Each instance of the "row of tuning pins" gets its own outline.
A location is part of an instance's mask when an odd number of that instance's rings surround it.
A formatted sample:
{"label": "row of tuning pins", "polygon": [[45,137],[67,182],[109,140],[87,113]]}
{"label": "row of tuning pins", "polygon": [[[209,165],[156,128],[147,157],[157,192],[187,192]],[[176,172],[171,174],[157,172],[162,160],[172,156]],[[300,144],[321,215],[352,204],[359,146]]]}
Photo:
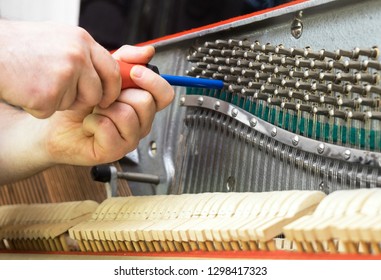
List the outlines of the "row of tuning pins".
{"label": "row of tuning pins", "polygon": [[[295,49],[291,49],[288,53],[283,47],[267,45],[259,45],[259,43],[250,44],[250,49],[264,51],[265,54],[252,52],[239,49],[209,49],[208,47],[201,47],[191,55],[187,59],[198,64],[186,73],[191,76],[198,76],[240,83],[245,82],[250,78],[265,80],[274,74],[292,78],[303,79],[313,79],[319,81],[327,81],[337,84],[343,82],[348,82],[343,91],[359,91],[364,94],[372,90],[377,92],[381,92],[380,88],[366,87],[357,84],[360,82],[364,82],[370,85],[377,85],[379,82],[379,76],[378,72],[371,73],[363,72],[370,68],[377,70],[381,70],[381,64],[377,61],[372,60],[356,61],[343,61],[345,62],[331,60],[327,61],[318,60],[327,57],[338,59],[337,55],[323,50],[319,52],[319,55],[313,55],[314,60],[305,60],[301,58],[294,58],[291,56],[297,54],[307,56],[312,53],[308,47],[302,51]],[[206,46],[213,44],[219,47],[234,46],[243,46],[250,43],[243,41],[231,40],[227,41],[217,40],[216,43],[205,42]],[[369,50],[363,50],[356,48],[353,52],[355,57],[360,54],[375,57],[378,55],[378,51],[375,47]],[[269,52],[287,54],[292,57],[273,55]],[[279,80],[278,84],[283,83],[291,83],[284,79],[272,79]],[[348,54],[348,52],[340,50],[335,53],[339,54]],[[361,72],[348,73],[351,68]],[[341,71],[332,72],[333,69],[337,69]],[[351,84],[355,84],[352,90]]]}
{"label": "row of tuning pins", "polygon": [[266,44],[261,44],[257,41],[253,42],[246,40],[240,40],[230,39],[228,40],[217,40],[213,42],[205,42],[203,47],[199,47],[197,51],[209,54],[209,52],[225,50],[227,55],[229,50],[233,51],[235,50],[257,52],[268,54],[275,54],[284,55],[290,57],[301,56],[299,57],[310,58],[320,60],[328,59],[339,60],[343,57],[346,57],[352,59],[358,59],[362,56],[372,59],[377,59],[379,55],[379,49],[375,47],[365,49],[356,47],[352,50],[347,50],[339,49],[335,51],[330,51],[323,49],[314,52],[311,47],[301,48],[285,48],[282,44],[275,46],[268,43]]}

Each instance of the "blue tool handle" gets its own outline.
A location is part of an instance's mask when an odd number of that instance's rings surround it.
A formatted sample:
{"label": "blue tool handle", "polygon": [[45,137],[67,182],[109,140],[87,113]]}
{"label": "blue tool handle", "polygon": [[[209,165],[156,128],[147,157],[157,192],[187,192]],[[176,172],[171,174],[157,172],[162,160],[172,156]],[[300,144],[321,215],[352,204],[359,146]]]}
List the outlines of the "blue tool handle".
{"label": "blue tool handle", "polygon": [[[224,86],[224,82],[220,80],[208,79],[202,78],[198,78],[183,76],[178,76],[162,74],[161,77],[168,81],[168,83],[175,86],[194,87],[213,89],[222,89]],[[122,61],[118,61],[120,67],[120,71],[122,80],[122,84],[121,88],[124,89],[133,87],[137,87],[135,83],[132,80],[130,76],[130,72],[134,64],[130,64]],[[159,74],[159,70],[156,66],[148,64],[146,66],[158,74]]]}
{"label": "blue tool handle", "polygon": [[175,86],[194,87],[204,88],[215,89],[222,89],[224,86],[224,82],[220,80],[208,79],[202,78],[198,78],[183,76],[178,76],[162,74],[161,76],[170,84]]}

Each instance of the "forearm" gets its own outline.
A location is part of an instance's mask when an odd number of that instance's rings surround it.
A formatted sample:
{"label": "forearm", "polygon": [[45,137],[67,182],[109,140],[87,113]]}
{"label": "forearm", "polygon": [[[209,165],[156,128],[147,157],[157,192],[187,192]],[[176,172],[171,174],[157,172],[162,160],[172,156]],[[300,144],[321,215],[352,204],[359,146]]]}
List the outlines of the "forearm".
{"label": "forearm", "polygon": [[44,145],[44,121],[36,119],[25,112],[0,102],[0,185],[28,177],[53,165],[50,161],[46,153]]}

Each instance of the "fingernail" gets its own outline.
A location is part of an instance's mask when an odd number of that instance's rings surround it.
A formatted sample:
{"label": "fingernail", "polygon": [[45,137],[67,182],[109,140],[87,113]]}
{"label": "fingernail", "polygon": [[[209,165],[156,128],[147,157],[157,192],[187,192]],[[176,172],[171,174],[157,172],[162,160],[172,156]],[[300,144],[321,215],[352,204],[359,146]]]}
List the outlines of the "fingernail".
{"label": "fingernail", "polygon": [[131,75],[137,78],[141,78],[143,74],[144,68],[143,66],[137,65],[133,67],[131,71]]}

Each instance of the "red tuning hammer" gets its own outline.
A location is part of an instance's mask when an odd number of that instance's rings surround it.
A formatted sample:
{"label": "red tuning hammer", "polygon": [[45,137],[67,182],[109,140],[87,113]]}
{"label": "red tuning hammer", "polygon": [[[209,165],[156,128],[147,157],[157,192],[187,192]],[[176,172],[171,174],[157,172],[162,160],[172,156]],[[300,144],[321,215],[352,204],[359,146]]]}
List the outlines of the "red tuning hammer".
{"label": "red tuning hammer", "polygon": [[[133,66],[135,66],[135,64],[131,64],[123,62],[119,60],[117,60],[117,61],[119,65],[122,82],[121,89],[134,88],[138,86],[133,82],[133,81],[130,76],[130,73]],[[152,70],[159,74],[158,69],[158,68],[154,66],[151,67],[147,66]]]}

